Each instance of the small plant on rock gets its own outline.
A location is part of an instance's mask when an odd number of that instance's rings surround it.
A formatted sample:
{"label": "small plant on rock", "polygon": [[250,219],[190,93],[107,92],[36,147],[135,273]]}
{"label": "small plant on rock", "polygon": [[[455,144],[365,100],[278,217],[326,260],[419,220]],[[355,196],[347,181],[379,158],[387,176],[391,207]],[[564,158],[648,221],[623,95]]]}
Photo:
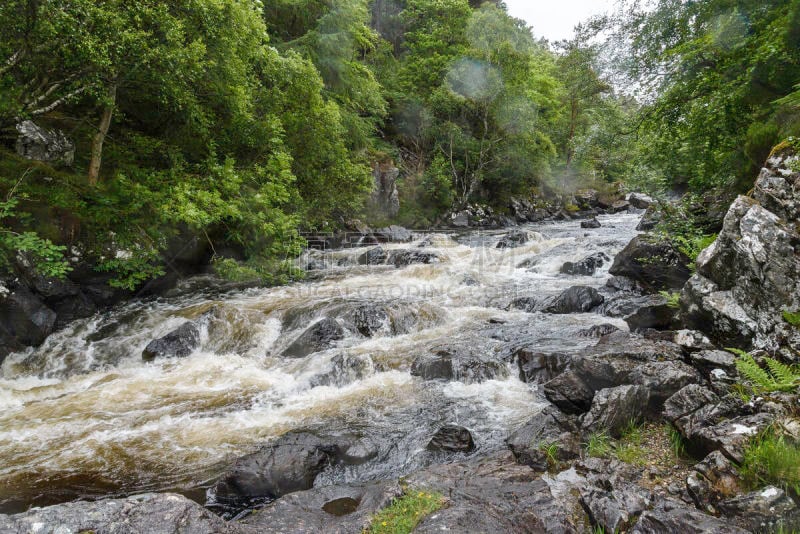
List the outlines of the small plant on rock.
{"label": "small plant on rock", "polygon": [[736,368],[743,379],[747,381],[755,393],[766,393],[780,391],[793,391],[800,386],[800,371],[796,368],[782,363],[772,358],[766,357],[764,359],[767,369],[761,367],[752,355],[739,349],[726,349],[730,352],[737,355]]}
{"label": "small plant on rock", "polygon": [[412,532],[422,519],[442,508],[445,501],[442,495],[434,492],[416,491],[409,491],[393,501],[391,505],[378,513],[373,517],[368,534],[408,534]]}
{"label": "small plant on rock", "polygon": [[600,458],[606,457],[612,452],[611,438],[605,430],[596,432],[589,436],[589,438],[585,446],[587,455],[591,457]]}
{"label": "small plant on rock", "polygon": [[778,429],[771,427],[762,432],[753,439],[745,451],[744,458],[740,471],[744,479],[751,487],[755,488],[767,485],[776,485],[800,495],[800,447],[783,436]]}

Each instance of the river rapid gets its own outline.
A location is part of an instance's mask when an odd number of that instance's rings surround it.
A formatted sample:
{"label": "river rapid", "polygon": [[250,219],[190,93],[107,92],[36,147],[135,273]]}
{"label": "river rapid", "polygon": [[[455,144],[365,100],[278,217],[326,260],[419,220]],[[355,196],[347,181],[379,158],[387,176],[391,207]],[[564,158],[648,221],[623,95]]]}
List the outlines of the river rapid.
{"label": "river rapid", "polygon": [[[282,287],[223,292],[191,282],[168,297],[129,304],[73,324],[49,337],[41,347],[7,357],[0,372],[0,514],[82,497],[117,496],[146,491],[179,491],[203,503],[206,489],[232,461],[277,436],[294,429],[341,431],[364,437],[376,445],[378,459],[361,465],[330,469],[317,478],[317,485],[400,476],[438,460],[425,446],[439,427],[450,422],[470,428],[480,454],[504,447],[504,439],[544,404],[536,387],[522,382],[512,355],[516,345],[534,343],[543,350],[578,350],[597,341],[577,334],[594,325],[610,323],[627,330],[625,322],[596,313],[557,315],[509,310],[509,302],[520,297],[547,298],[575,285],[606,286],[609,262],[591,277],[558,274],[562,265],[602,251],[612,258],[636,235],[637,214],[599,216],[602,228],[584,231],[578,221],[525,225],[531,240],[519,248],[497,249],[496,244],[509,230],[418,234],[411,243],[385,245],[384,249],[418,249],[436,253],[440,261],[430,264],[363,266],[357,260],[369,247],[313,254],[314,263],[325,262],[327,269],[312,271],[306,281]],[[508,369],[491,380],[426,381],[409,373],[415,357],[448,348],[491,354]],[[189,321],[196,320],[201,332],[200,346],[187,357],[143,361],[142,352],[147,344]],[[338,319],[346,335],[331,348],[300,358],[286,358],[281,353],[311,324],[325,317]],[[348,321],[354,309],[365,304],[381,307],[390,319],[371,337],[362,336]],[[333,369],[344,361],[351,362],[347,370]]]}

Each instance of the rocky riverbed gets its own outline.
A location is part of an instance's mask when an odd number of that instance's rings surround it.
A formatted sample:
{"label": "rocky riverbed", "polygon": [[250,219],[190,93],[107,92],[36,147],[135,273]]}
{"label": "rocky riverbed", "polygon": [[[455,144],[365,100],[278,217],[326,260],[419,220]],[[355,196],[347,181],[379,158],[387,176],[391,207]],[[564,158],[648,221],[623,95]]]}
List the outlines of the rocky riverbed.
{"label": "rocky riverbed", "polygon": [[[397,242],[308,253],[298,261],[309,270],[309,281],[286,287],[225,292],[211,288],[127,305],[71,324],[38,347],[10,355],[0,374],[0,510],[0,532],[361,532],[377,512],[408,491],[441,492],[445,506],[421,521],[415,532],[661,532],[767,532],[800,527],[798,496],[782,486],[748,486],[737,469],[751,438],[768,427],[798,432],[796,393],[748,398],[734,393],[734,355],[719,349],[738,321],[748,325],[748,308],[737,317],[714,308],[714,293],[695,288],[727,283],[731,298],[743,298],[743,282],[720,275],[724,258],[756,258],[731,264],[790,278],[795,299],[798,273],[783,254],[776,260],[730,236],[761,237],[797,257],[796,214],[785,212],[771,218],[754,208],[778,210],[768,196],[734,203],[717,246],[698,260],[698,272],[684,291],[682,314],[659,291],[679,291],[692,275],[688,259],[671,246],[637,232],[643,209],[598,216],[595,224],[568,221],[523,224],[513,229],[408,234]],[[756,303],[755,347],[769,349],[783,330],[769,327],[768,306]],[[783,173],[791,156],[781,156],[759,178],[774,190],[797,175]],[[739,256],[722,254],[736,245]]]}

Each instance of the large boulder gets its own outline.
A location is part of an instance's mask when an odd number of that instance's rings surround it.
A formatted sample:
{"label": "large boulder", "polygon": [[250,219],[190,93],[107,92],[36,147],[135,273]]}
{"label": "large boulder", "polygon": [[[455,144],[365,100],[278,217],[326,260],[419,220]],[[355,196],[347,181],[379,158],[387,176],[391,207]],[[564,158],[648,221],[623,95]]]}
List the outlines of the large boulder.
{"label": "large boulder", "polygon": [[383,330],[389,328],[389,317],[386,310],[378,306],[371,304],[365,304],[357,307],[353,312],[352,319],[353,325],[360,334],[366,337],[371,337]]}
{"label": "large boulder", "polygon": [[176,329],[162,337],[152,341],[146,346],[142,353],[142,358],[146,361],[151,361],[157,358],[166,357],[185,357],[190,355],[200,344],[200,332],[196,324],[191,322],[187,322]]}
{"label": "large boulder", "polygon": [[67,534],[96,533],[199,534],[244,534],[252,531],[234,522],[228,523],[200,505],[180,495],[172,494],[143,494],[121,499],[106,499],[90,502],[80,501],[33,509],[14,515],[0,515],[0,531],[7,533]]}
{"label": "large boulder", "polygon": [[[38,346],[55,330],[57,318],[56,313],[44,304],[41,299],[25,287],[17,284],[12,290],[2,284],[0,288],[0,336],[9,350],[13,349],[17,350],[23,346]],[[7,353],[0,352],[0,364]]]}
{"label": "large boulder", "polygon": [[565,369],[571,358],[569,355],[562,353],[544,353],[530,347],[523,347],[516,350],[514,356],[518,363],[520,380],[527,383],[538,384],[545,383],[561,373]]}
{"label": "large boulder", "polygon": [[475,444],[472,436],[469,430],[461,426],[449,424],[440,428],[431,439],[426,448],[432,451],[459,452],[469,452],[475,449]]}
{"label": "large boulder", "polygon": [[564,291],[552,300],[544,309],[545,313],[559,314],[582,313],[589,312],[601,304],[606,299],[595,289],[588,286],[574,286]]}
{"label": "large boulder", "polygon": [[623,276],[637,281],[654,290],[665,289],[681,289],[691,274],[689,267],[690,259],[668,242],[659,239],[651,235],[639,235],[632,240],[616,257],[609,271],[611,275]]}
{"label": "large boulder", "polygon": [[800,508],[793,498],[782,489],[774,486],[769,486],[762,489],[734,497],[721,502],[717,506],[724,516],[733,518],[736,524],[741,527],[754,532],[796,531],[795,529],[800,528]]}
{"label": "large boulder", "polygon": [[671,533],[692,534],[745,534],[750,532],[731,524],[728,520],[720,519],[702,512],[681,502],[669,499],[662,500],[651,510],[643,512],[631,532],[635,534]]}
{"label": "large boulder", "polygon": [[408,266],[414,264],[433,264],[441,261],[440,255],[436,252],[420,250],[400,250],[396,251],[392,251],[389,255],[388,262],[398,268]]}
{"label": "large boulder", "polygon": [[639,209],[646,209],[653,203],[653,199],[649,196],[643,193],[633,192],[628,197],[628,201],[634,208]]}
{"label": "large boulder", "polygon": [[587,220],[581,221],[580,225],[582,229],[595,229],[603,227],[596,217],[592,217],[592,218]]}
{"label": "large boulder", "polygon": [[325,318],[312,325],[284,350],[283,355],[290,358],[302,358],[310,354],[328,349],[332,347],[336,341],[343,339],[345,332],[341,325],[335,320],[331,318]]}
{"label": "large boulder", "polygon": [[698,508],[709,513],[717,513],[717,505],[720,501],[733,497],[741,492],[742,484],[737,470],[728,458],[718,451],[714,451],[693,467],[693,471],[688,475],[686,483],[687,491]]}
{"label": "large boulder", "polygon": [[513,230],[507,234],[500,240],[496,246],[496,248],[502,249],[509,248],[515,248],[520,247],[528,243],[530,239],[530,235],[527,231],[521,230]]}
{"label": "large boulder", "polygon": [[638,422],[643,419],[649,402],[649,393],[645,387],[636,385],[626,385],[601,390],[595,394],[589,412],[582,418],[582,426],[587,432],[592,432],[604,430],[613,436],[619,436],[623,429],[632,422]]}
{"label": "large boulder", "polygon": [[792,149],[787,149],[772,156],[756,182],[753,197],[738,197],[731,206],[717,240],[697,258],[697,272],[684,289],[681,300],[683,321],[690,327],[703,331],[721,345],[763,349],[773,352],[783,349],[785,357],[792,358],[800,348],[800,329],[783,320],[782,312],[800,310],[800,232],[798,228],[800,209],[800,173],[792,167],[799,158]]}
{"label": "large boulder", "polygon": [[359,256],[358,261],[359,265],[380,265],[385,264],[388,258],[388,254],[381,246],[370,249]]}
{"label": "large boulder", "polygon": [[20,123],[16,127],[18,134],[16,145],[17,154],[26,159],[69,166],[74,162],[75,146],[60,130],[48,130],[37,125],[29,119]]}
{"label": "large boulder", "polygon": [[380,242],[408,242],[412,240],[413,236],[412,232],[403,227],[395,225],[391,225],[374,231],[373,234]]}

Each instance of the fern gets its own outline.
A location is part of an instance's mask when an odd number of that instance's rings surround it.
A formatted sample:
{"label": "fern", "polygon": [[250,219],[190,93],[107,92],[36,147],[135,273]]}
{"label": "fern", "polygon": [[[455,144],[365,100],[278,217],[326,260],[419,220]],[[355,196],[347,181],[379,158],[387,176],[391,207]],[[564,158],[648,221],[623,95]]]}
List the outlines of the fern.
{"label": "fern", "polygon": [[735,363],[738,372],[744,379],[752,384],[752,389],[757,392],[792,391],[800,385],[800,371],[769,357],[764,358],[768,371],[762,368],[750,353],[737,349],[725,349],[738,356]]}

